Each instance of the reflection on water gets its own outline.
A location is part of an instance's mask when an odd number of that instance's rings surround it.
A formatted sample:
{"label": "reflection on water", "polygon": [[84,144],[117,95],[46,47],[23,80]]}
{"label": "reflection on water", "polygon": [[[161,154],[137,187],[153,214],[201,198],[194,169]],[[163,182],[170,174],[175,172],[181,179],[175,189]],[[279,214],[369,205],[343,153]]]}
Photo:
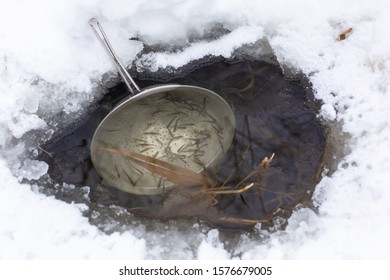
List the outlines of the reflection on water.
{"label": "reflection on water", "polygon": [[[183,77],[168,82],[192,85],[207,88],[220,94],[232,107],[236,118],[236,130],[232,146],[217,167],[206,171],[204,175],[210,178],[220,190],[236,190],[248,187],[245,191],[238,193],[220,194],[216,192],[211,192],[203,186],[176,187],[162,195],[146,196],[129,194],[103,185],[91,162],[89,150],[93,134],[97,126],[104,117],[127,93],[124,85],[119,85],[111,90],[89,115],[87,120],[75,127],[64,132],[44,148],[54,156],[41,155],[50,165],[49,173],[56,182],[66,182],[80,186],[91,185],[90,199],[94,202],[104,205],[120,205],[139,215],[163,220],[184,217],[198,217],[212,226],[229,229],[252,227],[255,220],[264,220],[271,221],[278,209],[290,210],[299,203],[309,200],[312,192],[319,179],[326,142],[325,129],[316,118],[316,113],[308,99],[306,90],[298,81],[286,79],[278,67],[262,62],[245,61],[233,64],[221,62],[202,67]],[[137,80],[140,87],[146,87],[160,82],[151,80]],[[276,154],[268,166],[261,164],[263,159]]]}

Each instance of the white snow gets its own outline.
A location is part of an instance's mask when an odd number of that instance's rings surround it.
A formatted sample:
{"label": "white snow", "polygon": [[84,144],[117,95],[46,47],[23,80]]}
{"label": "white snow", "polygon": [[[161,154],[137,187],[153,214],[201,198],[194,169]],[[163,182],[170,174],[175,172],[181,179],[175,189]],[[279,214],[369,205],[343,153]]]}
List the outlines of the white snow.
{"label": "white snow", "polygon": [[183,61],[192,61],[200,59],[208,55],[216,56],[220,56],[228,58],[232,56],[234,50],[246,44],[253,44],[263,37],[262,27],[254,26],[242,26],[244,27],[239,27],[221,38],[210,42],[205,42],[195,43],[188,47],[184,51],[177,53],[154,53],[143,55],[141,59],[138,61],[138,65],[153,71],[170,66],[176,68],[177,68],[183,65]]}
{"label": "white snow", "polygon": [[[249,238],[244,234],[234,249],[235,256],[246,258],[296,259],[327,258],[335,259],[388,258],[390,227],[390,46],[389,42],[390,2],[386,0],[368,1],[347,0],[329,1],[277,1],[167,0],[163,1],[59,0],[1,0],[0,8],[0,259],[60,258],[203,258],[224,259],[233,257],[223,245],[217,230],[206,231],[195,228],[184,234],[173,225],[167,226],[167,236],[160,231],[151,232],[141,224],[123,225],[126,230],[106,234],[93,225],[83,216],[86,206],[66,203],[35,191],[40,187],[23,183],[23,179],[37,179],[47,172],[47,165],[34,160],[28,151],[39,148],[30,135],[38,135],[42,141],[49,138],[55,129],[61,129],[61,125],[77,119],[87,105],[92,104],[101,93],[101,81],[113,75],[116,70],[86,23],[93,15],[99,18],[117,51],[126,64],[130,64],[145,45],[129,38],[138,37],[147,45],[159,45],[178,51],[146,53],[138,59],[137,65],[155,70],[166,67],[179,67],[193,60],[210,55],[230,56],[243,45],[267,42],[278,60],[288,71],[300,71],[308,76],[315,90],[315,96],[325,102],[320,111],[325,120],[339,122],[346,137],[345,150],[350,151],[341,161],[334,173],[324,177],[318,185],[313,199],[318,208],[318,214],[307,208],[298,208],[293,214],[286,229],[268,234],[260,232],[265,238]],[[232,32],[205,39],[201,39],[218,25]],[[351,26],[354,31],[343,41],[337,41],[338,35]]]}
{"label": "white snow", "polygon": [[198,259],[203,260],[218,260],[229,259],[229,256],[222,246],[219,241],[219,235],[218,230],[214,229],[209,231],[205,238],[199,246],[198,249],[197,255]]}

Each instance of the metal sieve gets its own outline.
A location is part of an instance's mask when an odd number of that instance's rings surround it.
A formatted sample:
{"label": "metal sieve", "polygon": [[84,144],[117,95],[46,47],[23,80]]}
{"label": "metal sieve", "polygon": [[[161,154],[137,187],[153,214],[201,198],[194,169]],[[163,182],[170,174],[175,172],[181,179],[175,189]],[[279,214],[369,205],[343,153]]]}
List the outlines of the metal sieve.
{"label": "metal sieve", "polygon": [[195,172],[200,173],[206,168],[214,166],[223,156],[229,148],[233,140],[235,129],[235,120],[233,112],[227,102],[214,92],[197,86],[172,84],[155,86],[140,90],[117,57],[100,24],[96,18],[92,18],[89,22],[95,34],[107,52],[114,62],[132,95],[112,110],[99,125],[93,137],[91,147],[91,157],[95,168],[106,184],[126,192],[141,195],[159,195],[175,185],[165,180],[135,163],[130,159],[118,154],[105,152],[104,149],[113,149],[129,151],[142,154],[190,169]]}

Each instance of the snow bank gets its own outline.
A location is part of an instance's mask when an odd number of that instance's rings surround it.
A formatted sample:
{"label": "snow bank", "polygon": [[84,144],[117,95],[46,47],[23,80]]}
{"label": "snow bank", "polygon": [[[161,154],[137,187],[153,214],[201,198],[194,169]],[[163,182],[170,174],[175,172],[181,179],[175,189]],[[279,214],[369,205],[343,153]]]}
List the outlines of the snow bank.
{"label": "snow bank", "polygon": [[[159,1],[89,0],[51,1],[47,0],[27,1],[5,1],[0,2],[0,93],[1,97],[0,116],[0,258],[208,258],[229,258],[233,255],[248,258],[386,258],[390,231],[390,191],[388,187],[390,163],[390,86],[390,48],[387,29],[390,24],[389,1],[244,1]],[[230,56],[242,46],[262,41],[269,45],[279,62],[290,71],[300,71],[308,76],[316,92],[316,97],[323,100],[322,116],[330,122],[336,121],[342,125],[343,132],[349,135],[345,149],[351,151],[342,160],[334,173],[324,178],[317,187],[314,198],[319,213],[303,208],[295,210],[285,231],[277,231],[257,239],[243,237],[236,247],[229,251],[221,241],[217,231],[190,230],[184,234],[173,226],[167,227],[169,233],[161,243],[161,232],[150,232],[139,224],[126,226],[127,231],[105,234],[90,224],[82,214],[86,205],[68,204],[38,193],[33,186],[21,182],[25,179],[36,179],[47,172],[47,165],[34,161],[40,143],[50,138],[55,130],[77,118],[102,92],[101,81],[114,75],[114,67],[95,38],[87,23],[92,16],[99,17],[119,55],[130,65],[145,45],[130,38],[137,37],[146,45],[163,47],[174,52],[154,52],[140,56],[136,63],[139,68],[146,67],[153,70],[170,66],[179,67],[194,59],[210,55]],[[337,35],[351,26],[354,32],[344,41],[337,41]],[[213,33],[219,25],[223,31]]]}

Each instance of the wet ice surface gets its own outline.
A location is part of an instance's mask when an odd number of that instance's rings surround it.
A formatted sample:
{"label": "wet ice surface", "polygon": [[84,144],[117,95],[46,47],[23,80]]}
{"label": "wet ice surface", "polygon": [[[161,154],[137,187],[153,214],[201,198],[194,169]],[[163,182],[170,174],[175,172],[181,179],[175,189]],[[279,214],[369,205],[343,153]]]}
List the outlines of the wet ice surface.
{"label": "wet ice surface", "polygon": [[[0,90],[2,105],[0,109],[0,211],[1,217],[0,230],[1,258],[213,258],[230,258],[236,256],[247,258],[386,258],[389,245],[390,192],[388,187],[390,162],[389,137],[390,133],[389,116],[389,50],[387,28],[390,24],[389,1],[372,2],[363,1],[248,1],[244,8],[241,1],[147,1],[121,1],[120,6],[111,1],[55,1],[40,0],[36,1],[2,1],[0,33],[2,45],[0,49]],[[47,165],[26,161],[36,159],[41,144],[50,139],[59,131],[82,116],[86,108],[99,98],[104,90],[99,87],[113,78],[114,68],[89,29],[87,22],[91,16],[99,16],[119,54],[128,65],[134,62],[138,70],[153,69],[185,65],[192,59],[212,55],[235,56],[247,53],[255,57],[272,53],[283,68],[304,73],[313,85],[315,97],[324,101],[320,114],[335,127],[340,128],[341,136],[336,129],[332,136],[338,146],[347,153],[335,167],[335,172],[324,177],[316,187],[313,200],[318,212],[305,207],[294,210],[285,229],[267,234],[258,229],[252,234],[239,235],[230,249],[221,241],[225,237],[220,233],[203,226],[188,228],[188,235],[178,231],[178,225],[164,224],[159,231],[149,231],[150,227],[139,223],[118,230],[120,223],[103,217],[125,217],[111,208],[94,215],[95,219],[106,220],[101,225],[114,231],[110,236],[92,225],[83,213],[93,210],[87,201],[88,188],[76,189],[69,184],[59,192],[69,192],[69,201],[76,200],[72,205],[43,194],[36,190],[48,188],[27,182],[24,177],[32,179],[46,171]],[[339,34],[350,27],[354,30],[343,42],[337,40]],[[142,49],[150,56],[136,57]],[[80,202],[72,196],[76,192]],[[142,43],[128,38],[139,38]]]}
{"label": "wet ice surface", "polygon": [[[264,62],[244,61],[234,63],[220,62],[202,67],[193,63],[198,69],[189,73],[179,73],[185,77],[166,81],[172,83],[202,86],[220,94],[231,106],[235,115],[236,127],[233,144],[219,164],[212,168],[207,168],[205,174],[212,180],[216,180],[216,186],[224,185],[226,189],[240,189],[254,182],[253,187],[241,194],[219,195],[214,196],[200,192],[203,187],[191,188],[179,186],[173,189],[166,189],[162,195],[139,195],[103,188],[90,159],[90,145],[96,125],[120,97],[127,98],[129,94],[122,84],[116,87],[106,94],[105,99],[78,127],[65,130],[62,134],[45,145],[40,158],[50,164],[49,173],[56,183],[66,182],[83,186],[90,185],[92,201],[108,206],[113,205],[121,205],[134,213],[165,220],[189,217],[197,217],[214,227],[225,229],[251,229],[255,224],[255,220],[270,220],[262,227],[271,227],[274,217],[288,217],[291,209],[300,203],[308,204],[315,185],[319,180],[324,164],[323,159],[326,146],[326,133],[325,128],[316,117],[319,104],[314,101],[310,89],[303,85],[298,80],[284,77],[277,66]],[[261,161],[275,153],[275,158],[267,168],[261,168]],[[144,79],[137,82],[143,87],[154,85],[157,81]],[[138,147],[128,146],[129,151],[142,152],[147,155],[149,151],[137,151]],[[133,186],[126,180],[129,193]],[[117,163],[120,169],[121,158],[117,157]],[[128,125],[134,117],[126,121],[123,125]],[[149,118],[144,121],[153,121],[152,113]],[[118,139],[112,139],[114,147]],[[154,105],[148,104],[152,110]],[[101,157],[97,162],[104,161]]]}

